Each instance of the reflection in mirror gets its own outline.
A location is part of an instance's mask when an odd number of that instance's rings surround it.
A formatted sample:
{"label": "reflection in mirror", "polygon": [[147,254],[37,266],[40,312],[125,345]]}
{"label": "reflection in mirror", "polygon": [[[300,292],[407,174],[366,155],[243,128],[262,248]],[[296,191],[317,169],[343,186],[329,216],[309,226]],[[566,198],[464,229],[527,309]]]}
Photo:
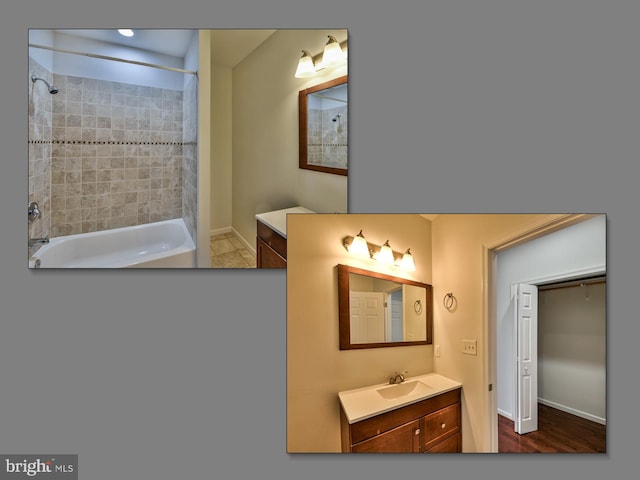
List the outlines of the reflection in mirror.
{"label": "reflection in mirror", "polygon": [[348,171],[348,80],[347,75],[339,78],[299,91],[299,164],[300,168],[342,175],[347,175]]}
{"label": "reflection in mirror", "polygon": [[368,348],[407,345],[423,345],[432,343],[432,291],[430,285],[402,278],[338,264],[340,349]]}

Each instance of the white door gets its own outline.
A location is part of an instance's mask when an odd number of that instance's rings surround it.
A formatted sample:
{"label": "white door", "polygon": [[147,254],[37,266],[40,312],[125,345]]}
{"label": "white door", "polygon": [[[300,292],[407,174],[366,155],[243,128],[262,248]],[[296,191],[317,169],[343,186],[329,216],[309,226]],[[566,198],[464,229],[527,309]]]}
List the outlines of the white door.
{"label": "white door", "polygon": [[519,435],[538,430],[537,382],[538,378],[537,369],[537,318],[538,314],[537,287],[533,285],[519,284],[517,289],[516,302],[517,317],[516,322],[517,349],[516,354],[517,367],[516,410],[516,418],[514,424],[515,430]]}
{"label": "white door", "polygon": [[385,321],[384,294],[380,292],[362,292],[352,291],[350,299],[351,318],[350,327],[351,343],[376,343],[385,341]]}

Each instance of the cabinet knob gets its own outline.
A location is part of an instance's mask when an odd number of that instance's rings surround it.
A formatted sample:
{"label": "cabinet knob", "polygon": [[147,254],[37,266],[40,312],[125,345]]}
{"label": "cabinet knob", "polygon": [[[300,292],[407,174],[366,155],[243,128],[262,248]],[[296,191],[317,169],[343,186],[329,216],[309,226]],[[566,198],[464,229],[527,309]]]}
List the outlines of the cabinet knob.
{"label": "cabinet knob", "polygon": [[446,425],[445,423],[442,423],[441,428],[444,429],[445,429]]}
{"label": "cabinet knob", "polygon": [[416,429],[414,433],[415,435],[419,435],[420,433],[420,429],[418,429],[420,428]]}

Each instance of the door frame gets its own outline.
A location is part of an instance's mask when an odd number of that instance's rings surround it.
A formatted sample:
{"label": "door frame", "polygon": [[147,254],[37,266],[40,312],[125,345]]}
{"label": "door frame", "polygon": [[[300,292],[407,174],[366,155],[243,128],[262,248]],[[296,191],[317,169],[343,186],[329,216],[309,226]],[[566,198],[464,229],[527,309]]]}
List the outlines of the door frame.
{"label": "door frame", "polygon": [[[486,431],[489,437],[484,439],[484,451],[498,453],[497,378],[497,315],[496,310],[497,256],[499,252],[582,222],[594,218],[596,214],[565,214],[554,218],[547,222],[532,226],[526,226],[518,230],[482,244],[483,276],[483,313],[483,341],[487,346],[487,354],[483,359],[483,381],[489,387],[485,390],[484,405],[488,424]],[[522,283],[528,283],[524,278]]]}
{"label": "door frame", "polygon": [[[550,284],[573,281],[588,277],[599,275],[606,275],[606,265],[596,265],[591,267],[565,271],[557,274],[540,277],[529,278],[524,280],[511,283],[512,295],[519,284],[527,284],[539,287]],[[512,410],[514,413],[518,412],[519,399],[518,382],[518,371],[514,368],[514,384],[513,405]],[[518,350],[514,348],[512,360],[514,366],[517,362]],[[517,329],[514,327],[514,337],[513,341],[515,346],[517,343]],[[514,418],[514,426],[518,418]],[[496,342],[496,355],[498,346]],[[514,321],[517,321],[517,313]]]}

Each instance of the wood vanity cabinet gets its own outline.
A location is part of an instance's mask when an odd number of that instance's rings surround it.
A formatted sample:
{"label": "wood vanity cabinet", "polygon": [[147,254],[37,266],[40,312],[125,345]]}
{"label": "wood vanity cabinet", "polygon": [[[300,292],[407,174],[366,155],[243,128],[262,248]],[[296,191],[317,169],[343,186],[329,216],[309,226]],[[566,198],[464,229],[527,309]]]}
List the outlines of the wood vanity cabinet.
{"label": "wood vanity cabinet", "polygon": [[357,422],[349,424],[341,408],[342,451],[354,453],[438,453],[462,451],[460,389],[458,389]]}
{"label": "wood vanity cabinet", "polygon": [[256,264],[257,268],[286,268],[287,244],[287,240],[277,232],[257,219],[256,257]]}

